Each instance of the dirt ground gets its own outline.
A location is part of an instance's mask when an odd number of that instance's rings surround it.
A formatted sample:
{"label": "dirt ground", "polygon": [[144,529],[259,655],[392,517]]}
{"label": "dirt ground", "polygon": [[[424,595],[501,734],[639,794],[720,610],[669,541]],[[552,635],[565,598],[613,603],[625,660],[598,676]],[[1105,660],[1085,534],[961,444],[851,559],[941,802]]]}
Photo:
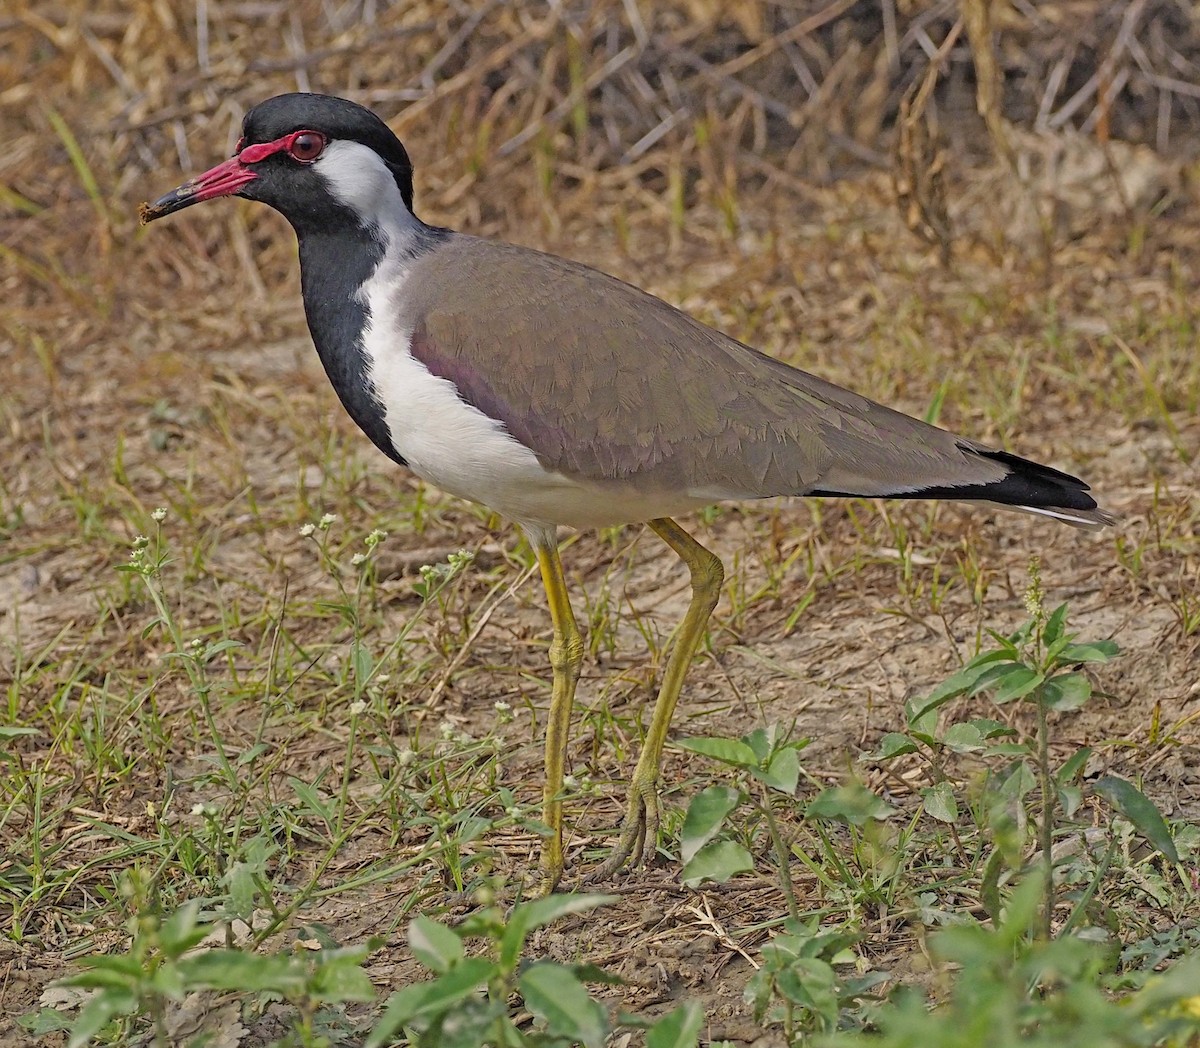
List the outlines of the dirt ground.
{"label": "dirt ground", "polygon": [[[307,340],[290,231],[276,216],[243,204],[197,209],[146,231],[135,228],[135,207],[228,154],[232,110],[297,83],[293,71],[265,68],[235,92],[210,79],[186,96],[186,109],[131,109],[119,76],[95,56],[154,43],[164,21],[141,11],[142,42],[122,37],[113,13],[24,5],[10,58],[29,63],[30,78],[0,91],[8,151],[0,161],[0,674],[6,698],[0,722],[41,732],[12,743],[24,769],[44,763],[58,814],[47,832],[59,865],[76,870],[52,899],[0,898],[13,923],[0,948],[0,1040],[24,1043],[14,1022],[81,953],[121,945],[120,915],[100,904],[120,869],[84,831],[90,812],[134,839],[155,832],[147,812],[170,782],[178,812],[204,799],[186,682],[163,671],[164,640],[146,627],[155,611],[116,570],[156,506],[169,507],[167,593],[186,629],[236,637],[244,646],[229,677],[260,673],[278,628],[324,661],[295,691],[302,716],[271,726],[284,774],[312,782],[337,769],[347,732],[346,703],[321,691],[348,653],[344,624],[320,605],[338,595],[297,528],[324,512],[335,513],[339,555],[383,527],[370,632],[380,651],[414,614],[417,570],[463,547],[477,556],[441,607],[430,610],[407,651],[427,668],[402,696],[408,729],[498,738],[500,781],[531,805],[539,795],[549,627],[542,594],[513,528],[420,484],[376,454],[342,415]],[[1197,347],[1200,206],[1186,163],[1131,151],[1122,168],[1144,175],[1153,203],[1112,207],[1109,181],[1056,201],[1051,232],[1030,218],[1028,197],[991,159],[953,155],[945,177],[956,232],[950,264],[908,230],[890,173],[866,169],[822,186],[779,168],[739,189],[732,232],[710,169],[691,172],[686,218],[675,223],[668,192],[585,175],[585,157],[565,159],[542,193],[530,190],[536,157],[487,166],[465,116],[423,105],[403,118],[424,218],[571,256],[647,288],[755,346],[919,416],[941,395],[941,424],[1084,476],[1119,524],[1098,536],[987,508],[800,500],[724,507],[686,525],[724,560],[730,581],[675,718],[673,736],[732,735],[776,721],[813,740],[803,752],[807,794],[855,774],[909,812],[918,787],[860,759],[903,723],[903,701],[928,691],[974,653],[983,628],[1008,632],[1023,621],[1029,557],[1039,556],[1049,605],[1070,601],[1072,627],[1085,639],[1115,638],[1124,654],[1096,674],[1097,699],[1055,723],[1056,749],[1094,748],[1087,775],[1119,774],[1137,783],[1171,820],[1200,821],[1200,356]],[[686,574],[651,533],[581,534],[563,550],[567,572],[591,641],[575,712],[570,769],[596,786],[568,802],[568,889],[597,862],[618,820],[667,640],[688,598]],[[679,884],[677,856],[666,853],[655,867],[599,887],[620,897],[609,909],[554,925],[531,944],[537,955],[589,961],[622,975],[621,1005],[653,1015],[689,997],[705,1004],[708,1038],[773,1046],[741,997],[769,922],[783,913],[778,884],[765,871],[694,891]],[[301,918],[333,928],[344,944],[385,936],[366,968],[382,993],[421,975],[402,935],[414,908],[451,919],[474,905],[425,870],[311,903]],[[52,736],[71,707],[145,689],[179,743],[162,763],[143,757],[115,769]],[[922,927],[878,909],[868,914],[870,962],[900,978],[925,971]],[[670,746],[663,772],[669,831],[714,768]],[[486,837],[495,873],[513,883],[537,861],[529,833]],[[348,843],[323,877],[331,885],[376,861],[389,836],[379,828]],[[231,702],[218,712],[223,736],[255,738],[260,713],[252,702]],[[29,815],[8,788],[0,831],[26,841]],[[229,20],[207,61],[230,61],[248,47]],[[235,1043],[266,1044],[284,1028],[271,1011]],[[320,64],[305,66],[312,88],[346,87]],[[110,726],[117,750],[141,745],[131,722]],[[821,886],[797,872],[801,900],[819,910]],[[174,77],[199,76],[195,50],[182,49]],[[292,28],[318,48],[308,10]],[[0,875],[28,859],[0,853]]]}

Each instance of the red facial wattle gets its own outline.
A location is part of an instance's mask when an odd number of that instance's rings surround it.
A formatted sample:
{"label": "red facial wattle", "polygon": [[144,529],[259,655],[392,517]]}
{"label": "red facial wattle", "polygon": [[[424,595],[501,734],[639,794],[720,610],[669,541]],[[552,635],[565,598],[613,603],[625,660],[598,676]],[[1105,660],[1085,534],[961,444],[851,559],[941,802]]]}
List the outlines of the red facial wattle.
{"label": "red facial wattle", "polygon": [[152,204],[143,204],[139,213],[143,224],[183,209],[196,203],[219,197],[234,195],[259,176],[251,167],[276,154],[285,153],[294,161],[301,164],[310,164],[320,157],[327,143],[326,137],[321,133],[302,129],[290,133],[272,141],[245,146],[239,141],[239,149],[233,157],[184,183],[161,197]]}

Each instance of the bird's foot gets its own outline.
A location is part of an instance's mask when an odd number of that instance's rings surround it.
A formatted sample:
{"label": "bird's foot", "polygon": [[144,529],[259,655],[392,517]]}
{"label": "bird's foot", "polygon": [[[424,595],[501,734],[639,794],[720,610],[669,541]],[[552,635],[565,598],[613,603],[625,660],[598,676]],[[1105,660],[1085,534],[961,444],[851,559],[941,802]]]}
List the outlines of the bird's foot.
{"label": "bird's foot", "polygon": [[535,872],[528,872],[522,879],[521,894],[524,899],[530,900],[544,898],[553,894],[558,885],[560,876],[543,868]]}
{"label": "bird's foot", "polygon": [[560,827],[557,832],[543,840],[539,866],[537,873],[528,872],[524,880],[525,895],[529,898],[541,898],[551,895],[559,885],[564,869],[564,859]]}
{"label": "bird's foot", "polygon": [[640,783],[635,780],[631,785],[629,804],[619,839],[605,862],[585,878],[585,883],[595,883],[608,879],[627,864],[635,867],[648,865],[655,855],[660,821],[660,805],[656,782]]}

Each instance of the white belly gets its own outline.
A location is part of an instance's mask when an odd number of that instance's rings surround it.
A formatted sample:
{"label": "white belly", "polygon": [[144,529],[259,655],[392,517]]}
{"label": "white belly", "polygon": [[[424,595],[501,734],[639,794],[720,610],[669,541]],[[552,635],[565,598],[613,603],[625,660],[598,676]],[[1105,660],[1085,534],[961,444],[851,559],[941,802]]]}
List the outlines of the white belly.
{"label": "white belly", "polygon": [[453,382],[431,373],[411,352],[412,330],[402,330],[395,319],[400,313],[383,289],[390,286],[393,296],[403,283],[403,265],[385,261],[363,288],[371,318],[362,338],[369,365],[369,377],[381,402],[392,444],[416,474],[446,492],[484,505],[533,531],[556,525],[589,528],[636,522],[684,512],[711,501],[680,493],[641,492],[591,484],[542,467],[533,453],[508,433],[503,424],[463,400]]}

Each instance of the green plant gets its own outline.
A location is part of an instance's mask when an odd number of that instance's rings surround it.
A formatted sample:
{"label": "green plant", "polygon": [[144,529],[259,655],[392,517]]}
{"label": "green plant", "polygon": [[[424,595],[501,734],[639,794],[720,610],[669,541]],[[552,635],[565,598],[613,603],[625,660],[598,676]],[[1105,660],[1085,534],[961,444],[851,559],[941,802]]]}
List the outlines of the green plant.
{"label": "green plant", "polygon": [[[1006,869],[1022,866],[1023,841],[1012,813],[1036,783],[1041,798],[1035,830],[1044,901],[1041,922],[1042,937],[1051,936],[1056,899],[1053,845],[1059,815],[1073,816],[1084,800],[1078,781],[1091,751],[1084,746],[1057,767],[1050,759],[1050,714],[1076,710],[1091,698],[1093,685],[1080,666],[1107,662],[1119,652],[1113,640],[1081,642],[1067,630],[1067,603],[1047,615],[1037,559],[1031,562],[1026,604],[1031,617],[1015,632],[1006,636],[989,630],[996,646],[979,654],[925,698],[907,703],[908,732],[886,734],[875,757],[882,760],[921,750],[929,756],[936,782],[922,791],[926,813],[953,828],[959,812],[945,764],[951,754],[969,754],[1003,759],[1006,766],[988,775],[980,816],[991,829],[996,846],[984,874],[983,902],[994,918],[1000,907],[999,882]],[[1099,781],[1092,792],[1129,821],[1171,862],[1179,861],[1168,827],[1153,804],[1129,782],[1110,776]],[[1020,700],[1032,704],[1037,718],[1031,737],[990,718],[975,718],[939,732],[936,713],[950,700],[987,693],[998,706]],[[1107,867],[1115,842],[1095,873],[1097,881],[1077,899],[1065,926],[1076,923]]]}
{"label": "green plant", "polygon": [[[60,981],[60,985],[96,991],[70,1027],[68,1048],[81,1048],[101,1036],[126,1041],[145,1018],[153,1026],[153,1045],[166,1047],[172,1043],[167,1027],[168,1005],[180,1003],[187,994],[204,990],[277,995],[294,1007],[296,1043],[307,1048],[330,1044],[317,1030],[329,1018],[318,1015],[322,1008],[375,999],[375,992],[361,964],[380,943],[376,941],[350,948],[301,949],[289,954],[264,955],[235,949],[197,949],[214,928],[203,916],[199,899],[188,902],[167,916],[158,909],[153,886],[134,868],[122,878],[121,893],[132,912],[126,926],[131,938],[127,953],[90,956],[83,961],[84,971]],[[25,1017],[28,1029],[51,1028],[44,1015]]]}
{"label": "green plant", "polygon": [[804,923],[789,918],[781,931],[760,951],[761,966],[745,987],[745,999],[753,1004],[756,1021],[771,1021],[779,1023],[789,1044],[810,1034],[833,1032],[846,1021],[847,1014],[858,1009],[858,1002],[888,978],[884,972],[870,972],[863,976],[844,977],[835,966],[854,964],[857,958],[850,948],[861,940],[861,934],[844,930],[822,930],[816,920]]}
{"label": "green plant", "polygon": [[738,772],[739,787],[715,784],[702,790],[690,801],[681,832],[682,881],[692,887],[707,879],[723,882],[741,871],[753,869],[754,861],[746,846],[721,834],[729,815],[743,802],[749,802],[766,824],[791,917],[798,917],[798,907],[789,869],[789,849],[781,831],[774,807],[785,798],[794,799],[800,778],[799,751],[809,744],[807,739],[792,740],[775,725],[757,729],[736,741],[716,736],[683,740],[680,746],[718,761]]}
{"label": "green plant", "polygon": [[[433,980],[405,987],[392,995],[384,1012],[366,1042],[366,1048],[382,1048],[399,1038],[416,1048],[565,1048],[577,1044],[592,1048],[606,1044],[611,1028],[606,1010],[586,991],[586,982],[612,983],[620,981],[586,962],[566,964],[548,960],[527,961],[522,957],[529,934],[553,921],[616,901],[616,896],[560,894],[517,904],[506,919],[496,905],[487,905],[454,929],[421,916],[409,924],[408,940],[415,957],[435,974]],[[695,1048],[702,1018],[699,1006],[687,1004],[647,1028],[647,1048]],[[511,1015],[510,998],[517,993],[537,1021],[533,1029],[521,1030]],[[486,941],[487,955],[467,955],[466,941],[477,937]]]}
{"label": "green plant", "polygon": [[[307,933],[293,951],[268,954],[230,947],[204,949],[204,943],[222,934],[198,899],[190,901],[168,915],[160,912],[154,885],[135,868],[122,878],[121,895],[132,913],[126,925],[131,939],[126,953],[87,956],[81,972],[57,984],[92,993],[73,1022],[50,1006],[22,1017],[21,1025],[34,1036],[69,1028],[68,1048],[80,1048],[96,1040],[125,1043],[149,1025],[154,1046],[172,1045],[171,1012],[190,994],[209,990],[233,995],[240,1013],[279,998],[291,1007],[291,1031],[282,1044],[321,1048],[365,1035],[367,1048],[399,1043],[446,1048],[487,1046],[521,1048],[600,1048],[613,1029],[607,1012],[587,991],[585,982],[615,983],[620,981],[593,965],[524,958],[529,935],[552,922],[615,901],[609,896],[558,895],[517,904],[507,917],[491,902],[454,929],[422,916],[409,924],[408,938],[413,954],[435,977],[395,992],[371,1029],[350,1020],[342,1005],[374,1002],[376,993],[362,965],[384,942],[375,938],[354,947],[341,947],[320,928]],[[644,1028],[647,1048],[695,1048],[703,1018],[699,1005],[692,1001],[651,1023],[623,1015],[621,1025]],[[524,1030],[513,1017],[512,998],[515,993],[538,1022]],[[466,942],[476,937],[485,941],[488,955],[467,956]]]}
{"label": "green plant", "polygon": [[[683,740],[680,746],[718,761],[734,771],[735,786],[715,784],[700,791],[690,802],[681,832],[682,881],[693,888],[707,878],[720,883],[755,867],[750,849],[757,824],[764,826],[790,918],[798,921],[800,912],[789,863],[796,858],[833,894],[842,897],[852,917],[860,905],[888,899],[894,888],[900,867],[900,850],[883,824],[896,810],[858,783],[823,790],[806,807],[804,825],[815,840],[818,856],[811,855],[802,840],[785,832],[782,816],[794,809],[801,771],[798,753],[810,743],[808,739],[793,739],[776,725],[768,725],[735,740],[717,737]],[[731,816],[742,806],[750,812],[739,840]],[[832,822],[847,829],[849,848],[831,836],[827,827]]]}
{"label": "green plant", "polygon": [[1200,955],[1194,953],[1163,973],[1150,977],[1141,988],[1118,1000],[1106,991],[1104,974],[1111,960],[1105,945],[1069,934],[1049,941],[1041,937],[1042,895],[1040,882],[1032,877],[1010,894],[1002,918],[990,929],[969,921],[937,933],[930,941],[931,954],[943,965],[943,1001],[932,1007],[925,994],[908,987],[896,991],[889,1000],[869,1010],[869,1031],[845,1031],[820,1039],[821,1048],[1022,1048],[1033,1045],[1048,1048],[1184,1048],[1200,1037]]}

